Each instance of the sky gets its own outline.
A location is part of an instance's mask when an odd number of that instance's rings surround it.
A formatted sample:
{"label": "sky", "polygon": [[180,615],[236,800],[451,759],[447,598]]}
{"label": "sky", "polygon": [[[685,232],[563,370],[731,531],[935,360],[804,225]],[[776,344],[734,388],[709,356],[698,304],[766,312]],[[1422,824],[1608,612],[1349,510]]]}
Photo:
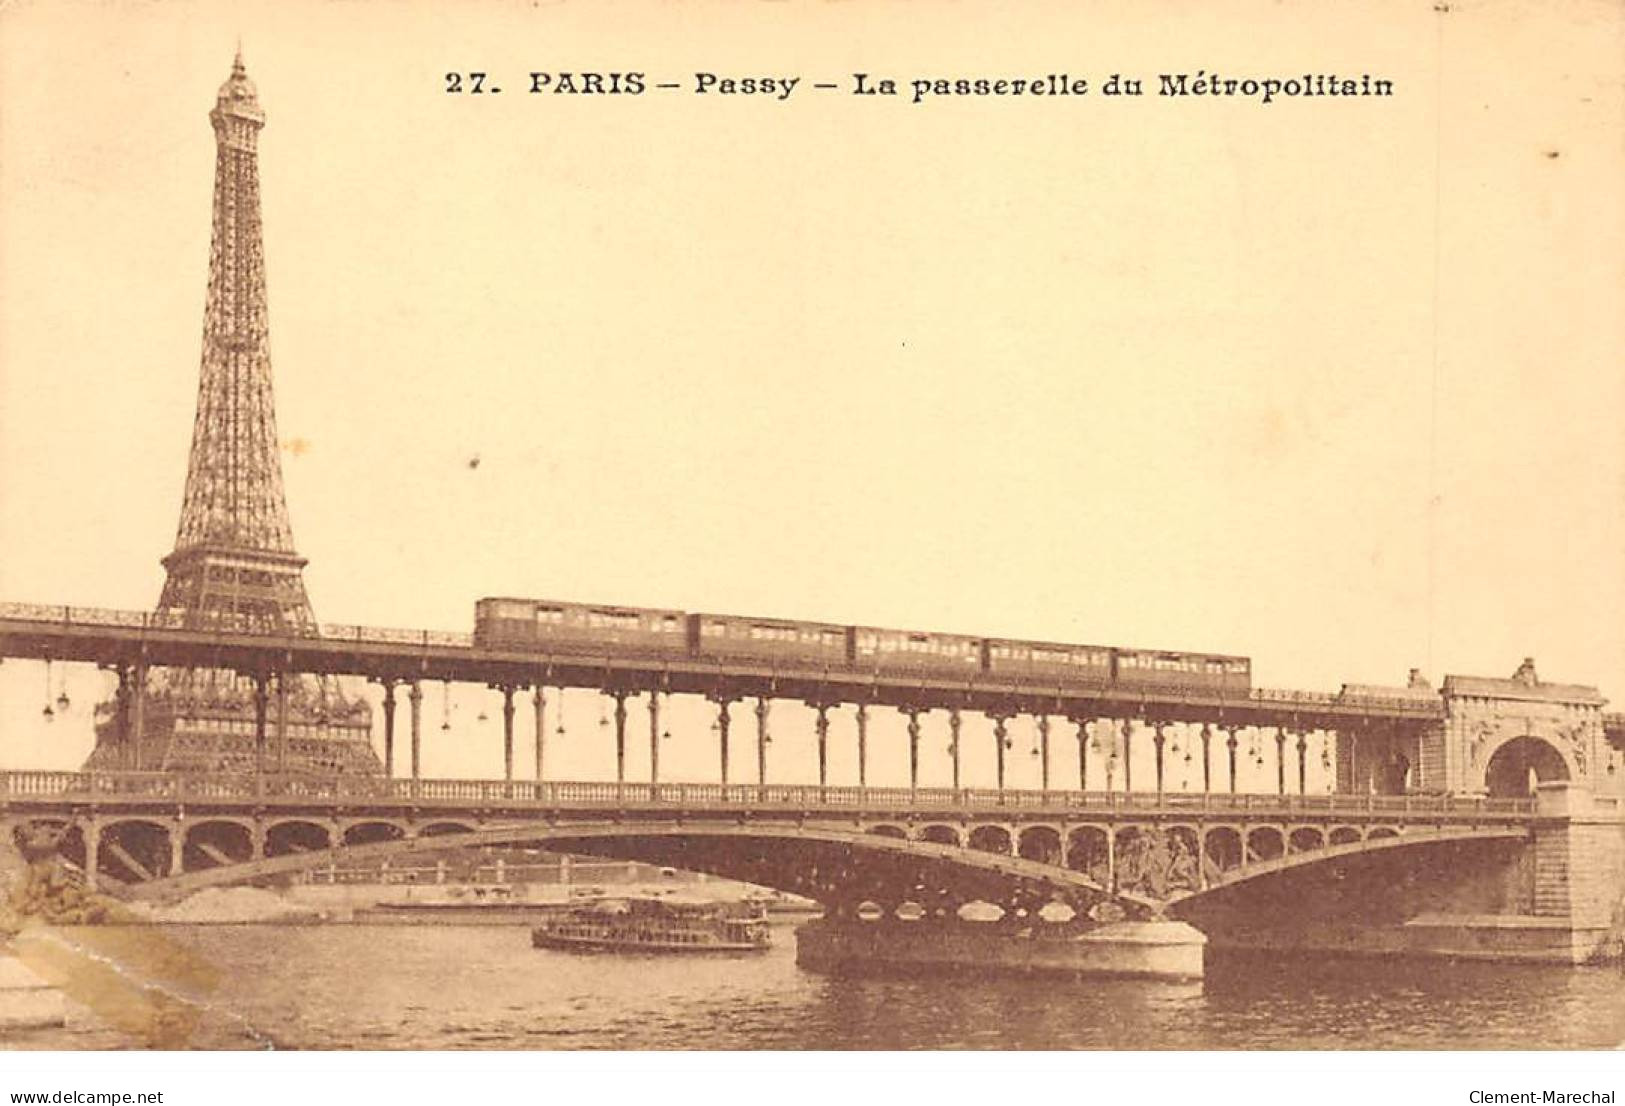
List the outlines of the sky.
{"label": "sky", "polygon": [[[1347,11],[1265,3],[1005,6],[876,4],[21,3],[0,8],[0,599],[143,609],[155,604],[179,513],[200,351],[214,152],[207,114],[239,41],[268,119],[260,147],[273,362],[289,509],[313,604],[323,621],[468,630],[481,595],[535,596],[1031,638],[1246,654],[1261,685],[1318,690],[1452,673],[1507,675],[1528,655],[1544,676],[1625,696],[1625,443],[1621,432],[1625,210],[1619,58],[1625,15],[1616,3],[1379,3]],[[74,709],[47,725],[39,665],[0,663],[0,764],[72,768],[90,747],[89,709],[108,677],[61,669]],[[1104,77],[1202,71],[1239,76],[1366,72],[1395,82],[1392,99],[1104,98]],[[493,695],[436,692],[426,773],[491,776],[501,769]],[[898,78],[1069,75],[1091,80],[1084,97],[931,99],[852,96],[853,72]],[[526,95],[528,72],[640,71],[682,87],[633,97]],[[558,772],[601,776],[612,763],[591,696],[571,696]],[[704,715],[680,707],[664,766],[699,779],[715,758]],[[803,77],[788,99],[693,93],[695,73]],[[775,707],[774,772],[809,770],[810,717]],[[876,741],[880,781],[897,779],[900,725],[891,718]],[[450,72],[487,71],[501,95],[447,94]],[[990,772],[991,736],[967,735],[973,780]],[[932,720],[930,778],[945,772],[942,718]],[[837,774],[850,771],[850,721],[837,721]],[[733,731],[748,753],[753,726],[741,708]]]}

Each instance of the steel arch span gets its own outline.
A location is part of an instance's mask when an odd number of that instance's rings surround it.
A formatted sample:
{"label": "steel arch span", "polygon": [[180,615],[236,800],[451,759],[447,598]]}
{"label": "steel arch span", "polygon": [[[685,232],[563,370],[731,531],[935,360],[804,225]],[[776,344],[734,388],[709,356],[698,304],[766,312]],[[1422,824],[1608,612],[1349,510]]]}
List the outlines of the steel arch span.
{"label": "steel arch span", "polygon": [[169,901],[198,890],[345,863],[382,860],[402,855],[495,845],[528,846],[678,867],[763,885],[812,898],[838,909],[865,901],[917,901],[920,894],[960,903],[979,899],[1037,904],[1058,899],[1082,907],[1112,899],[1134,914],[1160,913],[1159,901],[1133,892],[1113,892],[1089,875],[1044,862],[918,839],[901,838],[840,826],[713,823],[673,820],[635,823],[514,824],[315,849],[153,879],[130,888],[130,898]]}
{"label": "steel arch span", "polygon": [[1454,827],[1447,829],[1409,828],[1402,833],[1322,846],[1311,850],[1291,852],[1268,859],[1251,861],[1244,866],[1209,875],[1202,889],[1176,891],[1167,898],[1166,906],[1188,903],[1257,881],[1276,877],[1309,867],[1327,865],[1346,858],[1482,841],[1523,843],[1532,839],[1530,830],[1513,827]]}

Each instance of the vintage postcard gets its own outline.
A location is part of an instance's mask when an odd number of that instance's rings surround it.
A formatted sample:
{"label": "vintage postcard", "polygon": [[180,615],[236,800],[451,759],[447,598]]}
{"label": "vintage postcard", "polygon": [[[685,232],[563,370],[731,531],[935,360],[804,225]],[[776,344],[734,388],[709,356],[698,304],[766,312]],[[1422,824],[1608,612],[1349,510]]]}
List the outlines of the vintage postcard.
{"label": "vintage postcard", "polygon": [[[1619,1072],[1590,1062],[1625,1042],[1625,312],[1625,9],[1613,0],[1316,3],[485,2],[11,3],[0,9],[0,1042],[28,1066],[101,1050],[346,1050],[886,1051],[1481,1052],[1487,1065],[1434,1076],[1442,1100],[1614,1102]],[[74,1089],[65,1063],[38,1085],[0,1073],[0,1092],[157,1094],[133,1078]],[[1502,1078],[1494,1053],[1559,1049],[1565,1065]]]}

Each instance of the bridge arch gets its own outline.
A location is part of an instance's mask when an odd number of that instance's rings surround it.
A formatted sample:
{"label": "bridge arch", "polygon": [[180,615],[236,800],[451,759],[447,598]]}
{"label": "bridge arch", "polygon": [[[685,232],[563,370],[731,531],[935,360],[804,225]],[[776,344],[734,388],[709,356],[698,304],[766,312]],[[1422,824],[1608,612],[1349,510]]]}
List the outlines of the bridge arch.
{"label": "bridge arch", "polygon": [[1328,844],[1333,846],[1353,843],[1362,840],[1364,835],[1359,827],[1348,825],[1340,825],[1331,828],[1327,838]]}
{"label": "bridge arch", "polygon": [[171,871],[173,862],[172,843],[181,830],[180,826],[149,818],[129,817],[104,822],[97,831],[98,870],[123,880],[142,880],[176,874]]}
{"label": "bridge arch", "polygon": [[[158,880],[131,889],[138,898],[171,899],[202,888],[321,867],[346,860],[372,862],[402,854],[499,845],[530,846],[680,867],[808,895],[837,910],[848,911],[865,899],[891,908],[910,899],[932,910],[978,899],[1036,906],[1060,898],[1080,906],[1110,898],[1138,913],[1153,914],[1159,901],[1128,888],[1113,892],[1085,874],[1010,855],[867,833],[849,825],[767,825],[681,822],[562,826],[549,824],[511,825],[430,837],[406,837],[271,858]],[[987,826],[992,829],[1009,836],[1004,826]]]}
{"label": "bridge arch", "polygon": [[430,837],[450,834],[471,832],[477,827],[473,824],[451,820],[439,820],[434,822],[427,823],[419,827],[415,836],[424,837]]}
{"label": "bridge arch", "polygon": [[1250,860],[1266,861],[1275,859],[1284,855],[1286,838],[1283,830],[1276,826],[1255,826],[1247,830],[1246,837],[1247,855]]}
{"label": "bridge arch", "polygon": [[983,852],[1008,855],[1013,852],[1013,840],[1011,832],[1007,827],[995,824],[981,824],[972,829],[966,842],[970,849]]}
{"label": "bridge arch", "polygon": [[255,844],[252,823],[236,818],[210,816],[181,827],[182,835],[182,871],[188,871],[251,860],[254,855]]}
{"label": "bridge arch", "polygon": [[1017,855],[1026,859],[1055,864],[1060,864],[1062,841],[1060,831],[1055,827],[1041,824],[1027,826],[1021,829],[1018,838]]}
{"label": "bridge arch", "polygon": [[960,832],[956,827],[946,824],[935,823],[924,826],[919,832],[918,839],[922,841],[951,846],[960,846],[962,842]]}
{"label": "bridge arch", "polygon": [[1301,825],[1291,827],[1286,838],[1288,850],[1295,853],[1316,851],[1326,846],[1326,836],[1324,830],[1317,826]]}
{"label": "bridge arch", "polygon": [[1242,833],[1238,828],[1230,826],[1214,826],[1208,828],[1203,838],[1203,853],[1206,863],[1220,872],[1232,870],[1241,866],[1244,861],[1244,850]]}
{"label": "bridge arch", "polygon": [[1067,835],[1067,867],[1074,871],[1085,873],[1103,885],[1110,881],[1111,830],[1107,827],[1095,823],[1072,828]]}
{"label": "bridge arch", "polygon": [[1567,752],[1544,738],[1531,735],[1522,735],[1509,738],[1494,746],[1485,764],[1485,787],[1491,797],[1526,797],[1534,793],[1533,783],[1568,781],[1575,776],[1575,766]]}
{"label": "bridge arch", "polygon": [[273,823],[267,827],[265,834],[264,849],[266,857],[276,857],[328,849],[334,844],[332,828],[320,822],[304,819],[290,819]]}
{"label": "bridge arch", "polygon": [[1293,870],[1330,863],[1339,859],[1399,849],[1427,849],[1473,841],[1521,841],[1527,838],[1527,829],[1515,827],[1422,829],[1401,835],[1389,829],[1384,837],[1373,833],[1368,839],[1336,844],[1314,851],[1285,853],[1268,860],[1254,860],[1239,868],[1229,869],[1209,879],[1207,887],[1197,891],[1176,892],[1167,899],[1175,917],[1184,915],[1177,907],[1193,901],[1200,901],[1208,895],[1254,881],[1265,880]]}
{"label": "bridge arch", "polygon": [[378,819],[369,819],[352,822],[343,829],[341,840],[346,845],[363,845],[403,839],[409,836],[407,828],[398,822]]}
{"label": "bridge arch", "polygon": [[879,823],[867,827],[865,832],[871,835],[900,840],[906,840],[909,836],[904,826],[888,823]]}

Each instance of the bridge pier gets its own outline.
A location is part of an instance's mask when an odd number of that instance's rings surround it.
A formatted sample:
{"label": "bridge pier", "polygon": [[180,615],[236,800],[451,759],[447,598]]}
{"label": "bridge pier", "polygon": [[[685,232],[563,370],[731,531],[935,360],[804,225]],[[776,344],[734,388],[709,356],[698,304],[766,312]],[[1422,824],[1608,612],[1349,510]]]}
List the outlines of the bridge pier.
{"label": "bridge pier", "polygon": [[961,733],[962,719],[960,709],[956,706],[950,709],[949,716],[950,738],[949,750],[951,758],[952,784],[953,789],[957,791],[961,786]]}

